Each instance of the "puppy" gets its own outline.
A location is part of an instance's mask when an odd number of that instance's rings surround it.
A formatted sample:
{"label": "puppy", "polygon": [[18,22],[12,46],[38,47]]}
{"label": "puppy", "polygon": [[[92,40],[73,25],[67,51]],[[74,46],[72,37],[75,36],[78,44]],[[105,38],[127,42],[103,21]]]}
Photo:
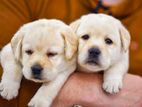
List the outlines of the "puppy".
{"label": "puppy", "polygon": [[50,20],[42,19],[37,21],[26,24],[22,27],[19,30],[14,36],[9,44],[4,47],[1,52],[1,63],[4,71],[0,85],[0,93],[2,97],[8,100],[14,98],[18,95],[18,91],[20,86],[21,79],[23,74],[26,79],[36,82],[44,83],[43,84],[29,103],[28,106],[37,107],[50,107],[53,100],[69,76],[76,68],[76,60],[77,42],[77,38],[75,34],[71,28],[63,23],[63,22],[56,20]]}
{"label": "puppy", "polygon": [[74,30],[76,33],[79,39],[78,56],[78,63],[79,67],[78,68],[82,71],[91,73],[94,72],[104,71],[103,84],[103,88],[106,92],[111,93],[117,93],[122,87],[122,82],[124,74],[127,72],[129,63],[128,65],[129,60],[128,56],[129,51],[128,49],[130,42],[130,37],[129,33],[126,29],[121,23],[121,22],[114,18],[110,16],[102,14],[89,14],[82,17],[70,25]]}

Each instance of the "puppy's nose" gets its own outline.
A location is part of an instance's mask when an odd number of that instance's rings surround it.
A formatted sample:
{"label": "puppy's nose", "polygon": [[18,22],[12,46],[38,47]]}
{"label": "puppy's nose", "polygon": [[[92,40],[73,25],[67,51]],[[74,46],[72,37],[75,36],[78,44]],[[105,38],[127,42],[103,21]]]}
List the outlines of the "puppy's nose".
{"label": "puppy's nose", "polygon": [[37,64],[35,66],[34,64],[31,68],[33,76],[36,78],[40,77],[41,73],[43,69],[41,66],[42,65]]}
{"label": "puppy's nose", "polygon": [[101,52],[98,48],[90,48],[88,52],[89,54],[89,58],[95,58],[100,57],[98,56],[102,53]]}

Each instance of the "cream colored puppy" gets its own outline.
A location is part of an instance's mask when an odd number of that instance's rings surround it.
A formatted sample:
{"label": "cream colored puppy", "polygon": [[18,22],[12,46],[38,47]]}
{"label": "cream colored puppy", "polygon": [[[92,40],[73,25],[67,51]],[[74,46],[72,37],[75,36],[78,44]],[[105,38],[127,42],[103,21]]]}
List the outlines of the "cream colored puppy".
{"label": "cream colored puppy", "polygon": [[78,60],[79,68],[82,71],[91,73],[94,72],[104,71],[104,77],[103,88],[106,92],[111,93],[117,93],[122,87],[122,82],[124,74],[127,72],[129,63],[128,65],[129,60],[128,56],[129,51],[128,49],[130,42],[130,37],[129,33],[121,23],[121,22],[114,18],[110,16],[102,14],[89,14],[82,17],[70,25],[74,30],[76,33],[79,39],[78,56]]}
{"label": "cream colored puppy", "polygon": [[37,82],[42,82],[43,84],[32,99],[31,100],[28,105],[34,107],[50,107],[51,104],[53,100],[69,76],[76,68],[76,60],[77,42],[77,38],[71,28],[63,23],[63,22],[56,20],[49,20],[43,19],[27,24],[26,24],[22,27],[20,29],[14,36],[11,41],[8,45],[4,47],[1,53],[1,63],[4,71],[0,85],[0,93],[2,97],[8,100],[9,100],[17,96],[20,85],[20,82],[23,74],[26,79],[31,80]]}

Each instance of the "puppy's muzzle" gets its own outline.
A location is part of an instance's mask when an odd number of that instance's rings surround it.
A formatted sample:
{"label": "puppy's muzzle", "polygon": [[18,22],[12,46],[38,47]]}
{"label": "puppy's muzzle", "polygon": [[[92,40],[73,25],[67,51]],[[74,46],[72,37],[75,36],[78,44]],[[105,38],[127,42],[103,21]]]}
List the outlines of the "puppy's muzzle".
{"label": "puppy's muzzle", "polygon": [[42,70],[43,70],[42,66],[38,64],[36,64],[31,67],[33,77],[36,79],[41,79]]}
{"label": "puppy's muzzle", "polygon": [[98,64],[99,60],[99,56],[101,55],[101,52],[99,48],[90,48],[88,51],[88,58],[87,63],[94,64]]}

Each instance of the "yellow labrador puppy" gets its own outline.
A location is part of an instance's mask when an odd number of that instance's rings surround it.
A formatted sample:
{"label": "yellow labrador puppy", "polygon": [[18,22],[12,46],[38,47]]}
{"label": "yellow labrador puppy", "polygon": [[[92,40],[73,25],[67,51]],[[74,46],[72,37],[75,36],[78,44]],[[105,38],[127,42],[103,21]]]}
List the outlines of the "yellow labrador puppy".
{"label": "yellow labrador puppy", "polygon": [[63,23],[63,22],[56,20],[50,20],[42,19],[37,21],[26,24],[22,27],[19,30],[14,36],[11,41],[7,46],[5,46],[1,52],[1,63],[4,71],[0,85],[0,93],[2,97],[8,100],[12,99],[18,95],[18,90],[20,86],[20,82],[23,74],[26,79],[31,80],[37,82],[42,82],[43,84],[32,99],[31,100],[28,105],[34,107],[50,107],[53,100],[69,76],[76,68],[76,60],[77,42],[77,38],[71,28]]}
{"label": "yellow labrador puppy", "polygon": [[128,49],[130,42],[130,37],[129,33],[121,23],[121,22],[114,18],[110,16],[102,14],[89,14],[82,17],[69,25],[72,27],[76,33],[79,39],[78,56],[78,60],[79,68],[81,71],[93,73],[94,72],[104,71],[104,75],[103,88],[106,92],[111,93],[117,93],[122,87],[122,82],[124,74],[127,72],[129,63],[128,65],[129,60],[128,55],[129,51]]}

